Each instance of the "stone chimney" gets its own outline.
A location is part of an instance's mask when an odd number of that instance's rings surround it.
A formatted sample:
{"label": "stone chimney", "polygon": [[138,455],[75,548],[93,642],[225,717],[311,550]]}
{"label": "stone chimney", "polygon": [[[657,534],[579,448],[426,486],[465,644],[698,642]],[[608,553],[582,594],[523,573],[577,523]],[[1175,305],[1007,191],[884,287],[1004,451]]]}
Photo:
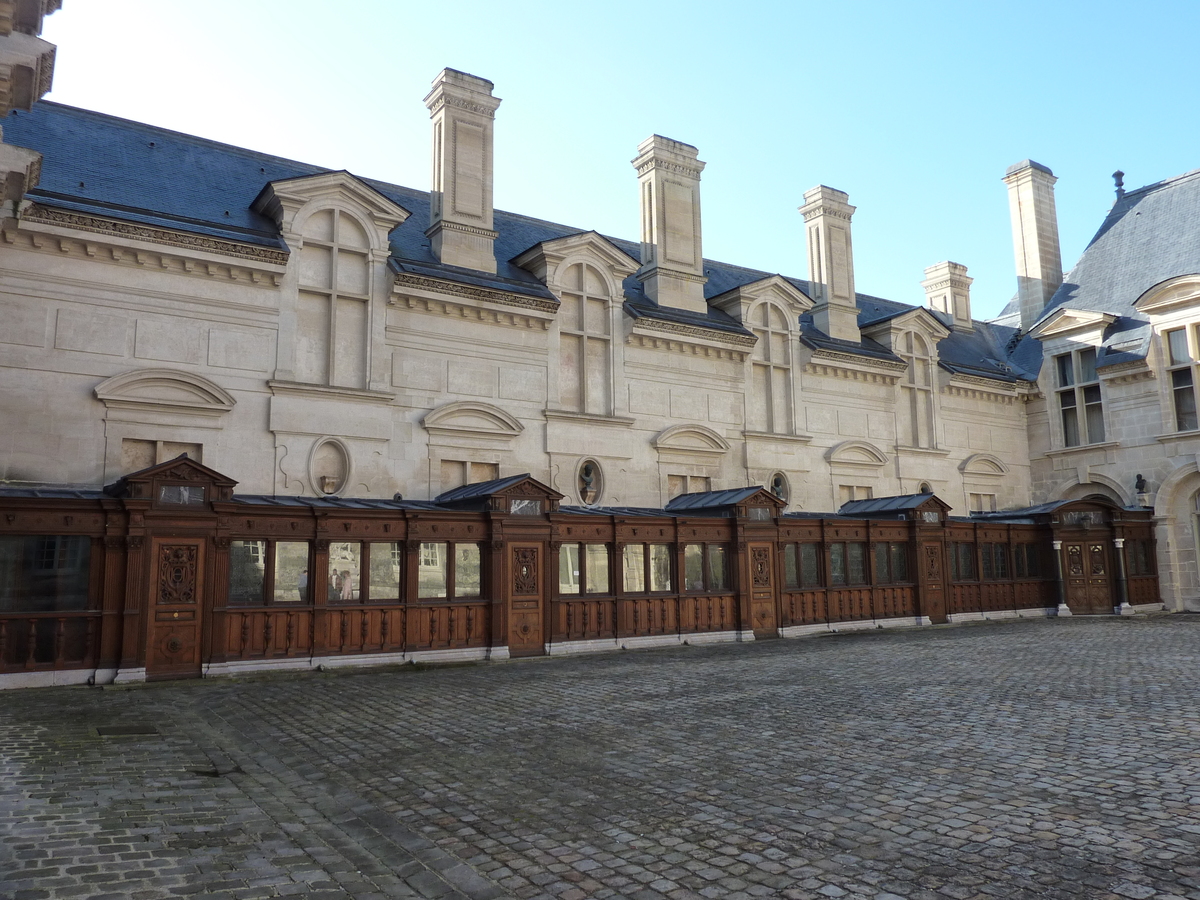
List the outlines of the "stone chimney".
{"label": "stone chimney", "polygon": [[424,102],[430,111],[433,127],[433,162],[429,236],[434,254],[442,263],[492,273],[497,270],[494,252],[493,207],[493,136],[494,114],[501,101],[491,95],[494,83],[447,67],[435,78],[432,89]]}
{"label": "stone chimney", "polygon": [[632,162],[638,174],[641,197],[641,266],[636,275],[648,296],[661,306],[705,313],[708,308],[704,295],[704,285],[707,280],[703,273],[699,182],[705,163],[698,160],[698,150],[690,145],[655,135],[639,144],[638,155]]}
{"label": "stone chimney", "polygon": [[848,204],[848,194],[826,186],[818,186],[804,193],[804,205],[799,208],[806,225],[809,278],[814,305],[812,313],[815,326],[830,337],[856,343],[862,341],[858,326],[852,249],[851,220],[855,207]]}
{"label": "stone chimney", "polygon": [[968,267],[950,261],[945,261],[924,269],[926,278],[921,284],[925,291],[929,308],[952,316],[952,326],[956,331],[967,332],[973,331],[970,301],[970,287],[974,279],[966,275]]}
{"label": "stone chimney", "polygon": [[[13,109],[28,110],[51,89],[56,47],[38,37],[42,29],[43,18],[59,9],[62,0],[0,0],[0,118],[6,117]],[[3,133],[0,129],[0,200],[3,208],[0,212],[0,227],[7,231],[15,227],[18,208],[26,192],[36,186],[40,176],[42,157],[36,151],[3,143]]]}
{"label": "stone chimney", "polygon": [[1003,180],[1008,187],[1016,266],[1021,329],[1027,331],[1039,317],[1062,281],[1062,266],[1053,187],[1057,180],[1049,168],[1029,159],[1008,168]]}

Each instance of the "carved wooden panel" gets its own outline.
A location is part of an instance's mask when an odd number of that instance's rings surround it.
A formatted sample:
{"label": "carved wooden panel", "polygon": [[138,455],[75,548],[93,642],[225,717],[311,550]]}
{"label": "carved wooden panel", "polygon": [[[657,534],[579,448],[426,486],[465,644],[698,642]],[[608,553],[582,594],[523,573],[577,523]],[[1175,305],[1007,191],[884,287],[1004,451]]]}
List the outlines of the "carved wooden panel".
{"label": "carved wooden panel", "polygon": [[158,603],[172,605],[196,603],[197,571],[199,548],[194,544],[160,544],[158,557],[159,569],[158,577],[159,583]]}
{"label": "carved wooden panel", "polygon": [[154,562],[150,587],[148,641],[146,656],[147,679],[197,677],[200,673],[200,653],[202,621],[200,603],[203,597],[203,540],[157,539],[153,542],[151,558]]}
{"label": "carved wooden panel", "polygon": [[513,595],[535,595],[539,594],[538,577],[538,547],[519,547],[513,549]]}
{"label": "carved wooden panel", "polygon": [[752,583],[755,588],[770,588],[772,583],[771,562],[771,555],[770,548],[765,546],[754,546],[751,550]]}
{"label": "carved wooden panel", "polygon": [[1067,561],[1068,575],[1072,577],[1082,577],[1084,573],[1083,562],[1082,557],[1083,553],[1081,545],[1077,544],[1070,544],[1067,548]]}

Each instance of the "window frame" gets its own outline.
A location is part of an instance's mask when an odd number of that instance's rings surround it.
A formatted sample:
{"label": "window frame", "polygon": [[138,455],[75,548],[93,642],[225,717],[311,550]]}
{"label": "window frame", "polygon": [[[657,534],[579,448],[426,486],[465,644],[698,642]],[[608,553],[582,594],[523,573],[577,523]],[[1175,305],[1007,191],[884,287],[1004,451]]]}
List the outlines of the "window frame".
{"label": "window frame", "polygon": [[[1198,409],[1196,389],[1197,381],[1197,344],[1198,340],[1195,324],[1163,330],[1162,335],[1164,358],[1167,364],[1167,383],[1170,394],[1170,403],[1176,433],[1200,429],[1200,413]],[[1171,337],[1178,334],[1183,336],[1183,350],[1187,358],[1182,360],[1177,360]],[[1186,423],[1181,413],[1181,402],[1182,398],[1187,398],[1191,405],[1190,418]],[[1179,376],[1186,375],[1186,384],[1181,383]]]}
{"label": "window frame", "polygon": [[[1063,448],[1071,448],[1103,443],[1107,440],[1107,429],[1104,419],[1104,398],[1100,380],[1096,368],[1097,348],[1089,346],[1054,355],[1054,389],[1058,410],[1058,424]],[[1092,417],[1094,411],[1098,415],[1099,435],[1094,434]],[[1090,359],[1090,367],[1084,363]]]}
{"label": "window frame", "polygon": [[[579,287],[568,287],[563,284],[559,289],[559,313],[556,318],[559,326],[559,373],[563,375],[565,350],[563,338],[573,339],[577,346],[577,366],[578,384],[574,385],[576,399],[568,402],[562,391],[567,379],[563,376],[559,389],[559,405],[562,410],[585,414],[609,416],[614,414],[615,391],[614,378],[615,368],[614,353],[616,328],[613,322],[614,300],[604,274],[593,264],[581,261],[570,264],[563,272],[564,279],[574,269],[579,268]],[[592,394],[594,379],[589,368],[589,348],[593,343],[600,344],[601,354],[606,361],[607,370],[603,373],[607,394],[598,404]],[[588,326],[588,313],[589,301],[602,303],[606,328],[603,332],[591,331]],[[563,314],[564,297],[569,294],[577,303],[578,320],[570,325]],[[589,293],[587,284],[589,268],[606,288],[603,296]]]}
{"label": "window frame", "polygon": [[[263,577],[260,602],[235,601],[232,596],[234,569],[231,559],[229,566],[225,602],[227,607],[250,608],[278,607],[291,609],[312,607],[314,603],[314,568],[315,550],[313,541],[305,539],[301,540],[289,540],[280,538],[238,537],[231,540],[229,552],[232,557],[234,544],[248,544],[259,543],[265,545],[262,559],[263,565]],[[307,597],[297,602],[275,599],[275,590],[277,563],[277,546],[281,543],[307,544],[306,589]],[[328,582],[328,561],[325,568],[324,584]]]}
{"label": "window frame", "polygon": [[[627,542],[619,546],[620,568],[620,592],[622,596],[664,596],[676,594],[679,581],[677,545],[666,542],[635,542]],[[642,547],[643,590],[629,590],[625,583],[625,552],[632,547]],[[666,556],[668,563],[668,587],[664,590],[653,590],[652,569],[653,547],[667,547]]]}
{"label": "window frame", "polygon": [[[413,597],[414,601],[447,603],[483,600],[488,592],[486,582],[487,565],[482,542],[474,541],[420,541],[416,550],[418,563],[415,575],[417,582]],[[421,561],[424,557],[426,546],[439,546],[445,548],[444,570],[445,574],[444,587],[445,593],[439,596],[422,596],[420,577]],[[475,547],[479,556],[479,592],[473,596],[458,596],[457,558],[459,546],[464,547]]]}
{"label": "window frame", "polygon": [[[576,598],[612,597],[614,593],[614,571],[612,546],[606,542],[594,541],[590,542],[580,541],[568,541],[561,544],[558,551],[558,561],[559,569],[557,593],[559,597]],[[587,547],[601,547],[605,549],[607,565],[607,583],[606,590],[598,592],[588,590],[589,566]],[[564,556],[562,551],[571,546],[579,548],[578,590],[572,592],[562,591],[562,568]]]}
{"label": "window frame", "polygon": [[[680,552],[684,559],[682,583],[679,590],[679,594],[729,593],[733,591],[729,564],[730,556],[728,543],[719,541],[692,541],[680,544]],[[701,587],[688,587],[687,564],[688,547],[700,547]],[[723,558],[723,585],[716,586],[713,579],[712,562],[714,551],[719,551]]]}

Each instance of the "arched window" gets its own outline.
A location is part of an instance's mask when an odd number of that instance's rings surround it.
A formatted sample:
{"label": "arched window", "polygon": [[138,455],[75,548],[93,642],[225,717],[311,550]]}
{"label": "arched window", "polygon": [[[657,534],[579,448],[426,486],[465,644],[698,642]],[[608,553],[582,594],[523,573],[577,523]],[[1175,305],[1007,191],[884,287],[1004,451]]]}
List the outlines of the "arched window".
{"label": "arched window", "polygon": [[777,306],[764,302],[751,313],[751,329],[757,339],[752,356],[752,396],[749,405],[750,418],[749,427],[751,431],[782,433],[792,433],[791,369],[792,352],[787,317]]}
{"label": "arched window", "polygon": [[902,384],[903,401],[901,405],[900,438],[904,446],[929,448],[934,446],[933,429],[933,359],[927,341],[914,331],[903,335],[899,354],[907,365],[907,371]]}
{"label": "arched window", "polygon": [[301,382],[356,388],[366,387],[367,359],[367,339],[370,293],[369,239],[363,229],[352,217],[335,209],[318,212],[308,218],[303,229],[303,243],[300,253],[297,329],[296,378]]}
{"label": "arched window", "polygon": [[565,410],[603,415],[612,414],[612,383],[611,300],[605,279],[592,267],[579,263],[569,266],[562,280],[563,288],[559,313],[560,335],[560,404]]}

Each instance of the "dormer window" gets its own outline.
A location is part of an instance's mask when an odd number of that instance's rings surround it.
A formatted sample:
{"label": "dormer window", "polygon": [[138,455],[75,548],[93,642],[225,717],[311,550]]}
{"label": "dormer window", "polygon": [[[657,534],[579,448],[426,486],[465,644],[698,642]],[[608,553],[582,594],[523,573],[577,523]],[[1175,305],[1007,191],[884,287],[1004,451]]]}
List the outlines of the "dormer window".
{"label": "dormer window", "polygon": [[1064,447],[1071,447],[1092,443],[1102,443],[1105,439],[1105,432],[1101,392],[1096,367],[1096,349],[1090,347],[1054,357]]}
{"label": "dormer window", "polygon": [[906,446],[917,448],[934,448],[934,406],[933,373],[935,363],[927,341],[918,333],[910,331],[902,336],[899,354],[908,367],[902,386],[902,391],[905,401],[903,405],[907,412],[907,433],[902,435],[906,442]]}

